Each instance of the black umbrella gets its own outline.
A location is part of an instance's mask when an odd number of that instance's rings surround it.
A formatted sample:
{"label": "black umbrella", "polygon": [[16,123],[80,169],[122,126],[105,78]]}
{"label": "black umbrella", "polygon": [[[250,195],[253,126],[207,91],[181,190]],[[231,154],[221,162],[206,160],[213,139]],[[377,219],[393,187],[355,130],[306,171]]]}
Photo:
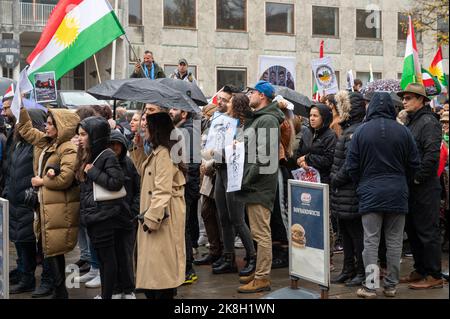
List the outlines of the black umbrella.
{"label": "black umbrella", "polygon": [[279,86],[274,85],[275,94],[281,96],[290,102],[294,104],[294,111],[293,109],[294,114],[304,116],[308,118],[309,114],[308,110],[313,104],[308,97],[302,94],[287,87]]}
{"label": "black umbrella", "polygon": [[186,95],[163,84],[157,81],[145,79],[128,79],[126,80],[109,80],[90,88],[87,92],[98,98],[142,102],[156,105],[167,108],[175,108],[189,112],[200,113],[201,111],[199,107],[195,104],[193,100]]}
{"label": "black umbrella", "polygon": [[174,89],[190,97],[196,104],[200,106],[204,106],[208,104],[207,100],[203,93],[197,85],[193,83],[178,79],[165,78],[162,78],[155,80]]}

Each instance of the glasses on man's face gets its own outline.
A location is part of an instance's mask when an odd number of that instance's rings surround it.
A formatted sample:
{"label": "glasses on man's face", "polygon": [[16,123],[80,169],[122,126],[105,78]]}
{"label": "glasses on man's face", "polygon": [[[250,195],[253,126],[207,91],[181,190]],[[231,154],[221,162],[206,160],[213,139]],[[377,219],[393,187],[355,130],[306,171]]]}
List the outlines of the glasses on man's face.
{"label": "glasses on man's face", "polygon": [[403,96],[402,99],[402,101],[409,101],[413,99],[413,97],[411,96]]}

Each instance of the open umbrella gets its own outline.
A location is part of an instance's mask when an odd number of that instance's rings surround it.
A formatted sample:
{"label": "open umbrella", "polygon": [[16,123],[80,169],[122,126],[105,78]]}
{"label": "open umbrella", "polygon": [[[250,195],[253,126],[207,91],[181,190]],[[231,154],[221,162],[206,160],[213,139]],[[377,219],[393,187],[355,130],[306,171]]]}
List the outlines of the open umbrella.
{"label": "open umbrella", "polygon": [[202,91],[200,89],[195,83],[184,81],[185,80],[166,78],[162,78],[155,80],[172,88],[185,94],[191,98],[196,104],[200,106],[204,106],[208,104],[208,102]]}
{"label": "open umbrella", "polygon": [[393,100],[394,106],[399,109],[403,109],[403,105],[401,100],[396,93],[402,91],[400,84],[400,80],[390,79],[380,79],[382,80],[377,80],[369,83],[362,89],[360,93],[362,93],[366,98],[370,99],[375,92],[388,92]]}
{"label": "open umbrella", "polygon": [[87,92],[100,99],[107,99],[133,101],[158,105],[167,108],[175,108],[189,112],[200,113],[200,109],[190,97],[157,81],[145,79],[129,79],[125,80],[109,80],[90,88]]}
{"label": "open umbrella", "polygon": [[275,95],[279,95],[286,99],[294,105],[294,111],[293,109],[294,114],[309,117],[309,113],[308,109],[314,104],[309,100],[309,98],[302,94],[287,87],[279,86],[274,85]]}

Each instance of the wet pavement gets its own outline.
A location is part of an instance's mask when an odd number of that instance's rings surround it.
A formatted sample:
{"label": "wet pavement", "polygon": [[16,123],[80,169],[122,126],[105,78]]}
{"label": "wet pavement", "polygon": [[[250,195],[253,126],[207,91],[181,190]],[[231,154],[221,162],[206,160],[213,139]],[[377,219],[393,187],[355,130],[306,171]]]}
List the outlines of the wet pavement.
{"label": "wet pavement", "polygon": [[[190,285],[184,285],[178,289],[178,294],[177,299],[255,299],[262,298],[275,291],[290,286],[289,268],[275,269],[272,270],[272,291],[268,292],[252,294],[239,294],[236,289],[240,285],[238,274],[231,274],[213,275],[211,271],[211,266],[194,266],[199,279],[194,283]],[[449,299],[449,289],[448,282],[445,281],[444,289],[419,290],[421,291],[408,289],[408,284],[400,284],[397,288],[397,299]],[[342,284],[332,284],[329,291],[329,299],[359,299],[356,295],[357,288],[349,288]],[[70,298],[75,299],[91,299],[100,293],[100,288],[86,288],[84,284],[80,284],[80,288],[69,289]],[[401,265],[401,275],[407,275],[412,269],[413,259],[403,257]],[[316,293],[320,293],[319,287],[315,284],[307,282],[303,280],[299,280],[299,287],[303,288]],[[343,254],[335,254],[334,261],[337,270],[331,273],[332,278],[339,274],[343,258]],[[79,252],[77,248],[66,256],[66,264],[77,262],[79,256]],[[243,257],[245,253],[244,249],[236,249],[238,268],[241,268],[244,264]],[[444,272],[448,272],[449,266],[449,257],[448,253],[443,253],[442,260],[443,258],[442,268]],[[11,244],[10,249],[10,265],[11,269],[15,268],[15,249]],[[10,299],[24,299],[31,298],[31,293],[23,293],[25,294],[10,295]],[[42,269],[39,265],[36,274],[39,282]],[[199,254],[206,253],[207,249],[204,247],[199,247]],[[138,299],[145,298],[144,294],[137,294]],[[378,299],[385,299],[380,290]]]}

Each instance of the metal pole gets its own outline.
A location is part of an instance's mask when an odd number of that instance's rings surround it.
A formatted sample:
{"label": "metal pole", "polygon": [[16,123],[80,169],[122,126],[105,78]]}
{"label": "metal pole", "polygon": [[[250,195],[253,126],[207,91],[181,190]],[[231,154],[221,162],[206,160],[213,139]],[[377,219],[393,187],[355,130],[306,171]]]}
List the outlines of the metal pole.
{"label": "metal pole", "polygon": [[97,72],[99,84],[101,84],[102,81],[101,80],[100,72],[99,69],[95,53],[93,56]]}
{"label": "metal pole", "polygon": [[117,101],[118,100],[114,99],[113,110],[113,119],[116,120],[116,113]]}
{"label": "metal pole", "polygon": [[[111,72],[111,80],[114,80],[115,78],[115,73],[116,55],[116,44],[117,40],[114,40],[112,44],[112,53]],[[118,8],[118,0],[115,0],[114,10],[117,16]]]}

